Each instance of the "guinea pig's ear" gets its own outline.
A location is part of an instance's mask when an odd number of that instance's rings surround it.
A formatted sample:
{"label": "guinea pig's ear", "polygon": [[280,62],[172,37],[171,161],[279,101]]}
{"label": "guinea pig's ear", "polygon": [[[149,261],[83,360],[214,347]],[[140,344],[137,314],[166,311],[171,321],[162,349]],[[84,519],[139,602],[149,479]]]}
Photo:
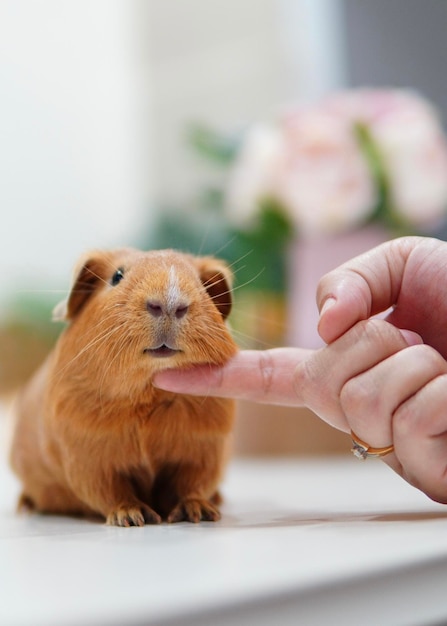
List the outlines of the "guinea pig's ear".
{"label": "guinea pig's ear", "polygon": [[197,263],[201,280],[206,290],[224,319],[226,319],[230,313],[232,306],[232,295],[231,291],[232,285],[232,274],[225,262],[211,257],[203,257],[197,259]]}
{"label": "guinea pig's ear", "polygon": [[67,308],[68,300],[67,298],[57,303],[52,312],[52,321],[57,322],[59,322],[67,320]]}
{"label": "guinea pig's ear", "polygon": [[53,319],[60,319],[71,320],[78,314],[88,300],[98,287],[106,281],[107,271],[110,273],[111,260],[107,259],[105,254],[100,252],[94,252],[82,257],[75,270],[75,277],[67,300],[57,305],[53,314]]}

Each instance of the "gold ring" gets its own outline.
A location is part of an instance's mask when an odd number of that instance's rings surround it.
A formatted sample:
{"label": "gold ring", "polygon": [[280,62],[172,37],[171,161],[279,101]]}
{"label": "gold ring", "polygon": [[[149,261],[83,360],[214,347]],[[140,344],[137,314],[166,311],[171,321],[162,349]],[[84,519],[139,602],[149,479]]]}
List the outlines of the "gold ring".
{"label": "gold ring", "polygon": [[379,458],[384,456],[394,451],[394,445],[390,445],[382,448],[376,448],[372,447],[368,444],[357,437],[351,429],[352,446],[351,451],[358,459],[365,460],[368,458]]}

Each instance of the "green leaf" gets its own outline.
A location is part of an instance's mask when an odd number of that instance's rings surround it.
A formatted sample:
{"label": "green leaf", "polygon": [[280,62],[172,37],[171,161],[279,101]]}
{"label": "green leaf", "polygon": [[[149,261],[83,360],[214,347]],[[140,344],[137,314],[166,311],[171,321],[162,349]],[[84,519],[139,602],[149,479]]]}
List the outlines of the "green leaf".
{"label": "green leaf", "polygon": [[200,156],[221,166],[228,166],[233,163],[238,153],[241,143],[241,136],[228,136],[222,135],[204,125],[197,123],[192,123],[187,130],[187,138],[189,143]]}
{"label": "green leaf", "polygon": [[357,140],[364,155],[367,161],[377,189],[378,199],[376,207],[369,221],[383,224],[387,228],[393,231],[395,235],[402,234],[408,234],[411,230],[410,224],[393,206],[390,188],[390,184],[387,173],[386,164],[379,148],[373,138],[369,129],[365,124],[359,122],[354,125],[354,130]]}

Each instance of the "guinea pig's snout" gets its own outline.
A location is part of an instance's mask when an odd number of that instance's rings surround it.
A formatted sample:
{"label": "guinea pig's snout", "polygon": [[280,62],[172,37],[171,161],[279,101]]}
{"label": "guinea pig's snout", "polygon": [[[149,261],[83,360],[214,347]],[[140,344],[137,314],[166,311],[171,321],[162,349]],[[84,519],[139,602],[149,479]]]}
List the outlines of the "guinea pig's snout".
{"label": "guinea pig's snout", "polygon": [[189,308],[189,304],[183,300],[178,298],[162,299],[150,298],[146,300],[146,309],[149,314],[151,321],[152,333],[152,340],[153,346],[145,348],[143,352],[154,357],[168,357],[173,356],[182,351],[178,343],[179,336],[181,335],[182,327],[180,320],[186,316]]}
{"label": "guinea pig's snout", "polygon": [[188,303],[182,302],[178,302],[164,303],[158,300],[147,300],[146,304],[146,308],[149,314],[155,318],[168,317],[174,317],[178,319],[183,318],[187,314],[189,307]]}

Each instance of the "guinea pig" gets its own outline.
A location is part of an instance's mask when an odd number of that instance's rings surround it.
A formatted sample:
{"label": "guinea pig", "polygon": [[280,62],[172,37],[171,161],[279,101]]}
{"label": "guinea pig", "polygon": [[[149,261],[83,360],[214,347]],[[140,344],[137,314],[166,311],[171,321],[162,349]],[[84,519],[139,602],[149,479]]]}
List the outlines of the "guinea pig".
{"label": "guinea pig", "polygon": [[225,322],[231,308],[231,272],[225,263],[212,257],[198,257],[170,250],[144,252],[128,248],[109,251],[95,251],[81,259],[68,300],[56,310],[68,323],[52,352],[19,397],[10,458],[12,467],[24,486],[18,507],[54,514],[99,515],[110,525],[127,526],[185,521],[214,521],[220,519],[218,487],[226,457],[227,441],[233,426],[234,404],[232,400],[175,394],[155,388],[152,383],[153,374],[165,368],[191,367],[197,364],[223,365],[238,349]]}

